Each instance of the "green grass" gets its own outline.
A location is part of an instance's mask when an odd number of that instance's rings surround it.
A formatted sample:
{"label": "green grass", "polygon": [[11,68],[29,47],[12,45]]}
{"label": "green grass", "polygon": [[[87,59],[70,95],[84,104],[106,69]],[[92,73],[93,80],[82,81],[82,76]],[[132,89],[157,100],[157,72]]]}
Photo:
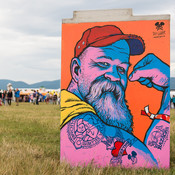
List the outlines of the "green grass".
{"label": "green grass", "polygon": [[59,158],[60,140],[59,133],[60,135],[59,127],[60,115],[60,111],[58,106],[42,104],[38,106],[27,103],[20,103],[20,106],[16,106],[13,103],[12,106],[1,106],[0,109],[0,175],[34,175],[32,174],[52,175],[56,174],[63,175],[70,175],[68,174],[76,175],[80,174],[85,175],[93,175],[128,174],[171,174],[175,174],[175,110],[171,110],[171,166],[170,170],[162,169],[126,169],[119,167],[110,167],[98,168],[91,165],[86,166],[88,167],[72,167],[66,162],[60,164]]}

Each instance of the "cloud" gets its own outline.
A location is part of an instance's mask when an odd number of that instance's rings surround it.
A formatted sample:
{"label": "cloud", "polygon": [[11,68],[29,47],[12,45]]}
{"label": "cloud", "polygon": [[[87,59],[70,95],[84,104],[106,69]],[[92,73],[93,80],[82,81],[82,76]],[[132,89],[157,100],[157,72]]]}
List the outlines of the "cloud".
{"label": "cloud", "polygon": [[170,75],[171,77],[175,77],[175,63],[173,63],[175,62],[171,63],[170,70]]}
{"label": "cloud", "polygon": [[[46,77],[50,80],[58,79],[60,74],[61,46],[61,37],[53,37],[33,35],[26,35],[19,32],[15,32],[11,30],[0,30],[0,36],[2,36],[0,39],[0,45],[4,47],[0,47],[1,59],[1,71],[4,72],[5,76],[13,80],[27,80],[25,81],[31,83],[38,81],[47,80]],[[36,76],[32,76],[33,73]],[[46,76],[50,74],[50,77]],[[53,72],[54,70],[55,74]]]}
{"label": "cloud", "polygon": [[51,36],[60,36],[61,32],[61,22],[62,18],[66,17],[68,12],[68,14],[72,15],[72,11],[76,6],[81,4],[84,1],[80,0],[71,1],[45,0],[32,0],[28,1],[20,0],[16,1],[10,0],[8,0],[1,3],[0,11],[1,19],[0,18],[1,24],[2,24],[8,28],[12,28],[17,31],[28,34],[44,35]]}
{"label": "cloud", "polygon": [[[52,80],[60,78],[61,50],[61,23],[63,18],[73,18],[73,11],[82,10],[108,9],[123,8],[133,8],[133,14],[136,15],[165,14],[170,13],[172,18],[171,27],[171,61],[173,68],[175,65],[175,31],[173,30],[175,27],[175,15],[174,0],[161,1],[143,0],[144,1],[136,0],[129,1],[111,0],[72,0],[66,0],[62,1],[54,0],[29,0],[31,1],[23,0],[7,0],[1,2],[0,11],[0,40],[1,66],[1,73],[0,78],[8,78],[14,80],[23,80],[29,83],[46,80]],[[172,67],[170,71],[175,71]]]}

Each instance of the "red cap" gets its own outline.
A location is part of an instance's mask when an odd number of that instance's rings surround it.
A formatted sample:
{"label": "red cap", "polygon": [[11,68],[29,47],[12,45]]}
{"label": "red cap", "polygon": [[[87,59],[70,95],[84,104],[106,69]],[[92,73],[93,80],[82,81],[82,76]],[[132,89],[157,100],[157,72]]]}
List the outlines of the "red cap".
{"label": "red cap", "polygon": [[113,25],[107,25],[103,26],[96,26],[92,28],[87,29],[83,34],[82,37],[77,43],[75,47],[75,57],[79,57],[84,50],[88,47],[101,47],[110,45],[115,42],[123,39],[126,40],[130,48],[130,55],[139,55],[143,53],[145,49],[145,45],[143,39],[139,36],[131,34],[123,34],[123,32],[117,27]]}

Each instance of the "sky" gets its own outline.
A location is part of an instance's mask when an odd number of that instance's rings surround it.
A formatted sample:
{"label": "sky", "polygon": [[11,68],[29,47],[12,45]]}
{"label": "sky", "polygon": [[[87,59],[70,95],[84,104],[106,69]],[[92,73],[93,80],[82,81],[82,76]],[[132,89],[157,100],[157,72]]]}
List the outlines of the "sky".
{"label": "sky", "polygon": [[6,1],[0,0],[0,71],[1,69],[0,79],[8,79],[16,81],[24,81],[29,84],[43,81],[60,79],[61,59],[61,31],[62,19],[73,17],[73,11],[84,10],[98,10],[109,9],[132,8],[133,12],[133,15],[148,15],[171,14],[171,66],[170,68],[172,77],[175,77],[175,0],[140,0],[99,0],[62,0],[64,1],[56,0],[4,0]]}

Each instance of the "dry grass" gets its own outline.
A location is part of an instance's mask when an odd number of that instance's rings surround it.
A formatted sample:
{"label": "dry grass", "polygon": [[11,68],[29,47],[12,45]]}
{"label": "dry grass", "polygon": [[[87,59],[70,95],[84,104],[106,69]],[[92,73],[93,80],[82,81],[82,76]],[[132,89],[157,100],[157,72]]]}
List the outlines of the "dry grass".
{"label": "dry grass", "polygon": [[56,174],[63,175],[70,175],[68,174],[77,175],[89,175],[89,174],[93,175],[130,174],[134,175],[139,174],[175,174],[175,112],[173,109],[171,112],[171,166],[170,170],[162,169],[125,169],[118,167],[112,167],[98,168],[91,165],[84,167],[71,167],[67,162],[61,163],[59,161],[59,127],[60,111],[58,106],[42,104],[35,106],[31,104],[26,103],[22,103],[17,107],[14,103],[11,107],[7,106],[0,107],[0,175],[34,175],[32,174],[52,175]]}

